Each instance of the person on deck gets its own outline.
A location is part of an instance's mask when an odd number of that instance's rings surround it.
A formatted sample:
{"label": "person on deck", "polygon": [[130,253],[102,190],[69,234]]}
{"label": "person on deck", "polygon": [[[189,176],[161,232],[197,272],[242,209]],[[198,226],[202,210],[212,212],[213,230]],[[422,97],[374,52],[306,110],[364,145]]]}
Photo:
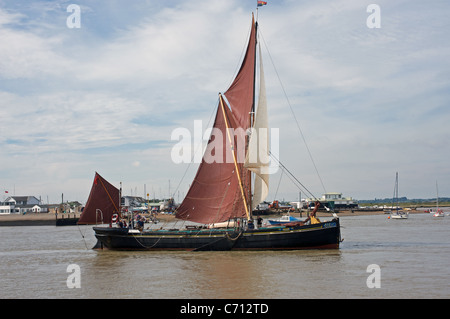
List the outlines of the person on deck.
{"label": "person on deck", "polygon": [[137,222],[137,227],[139,231],[142,231],[144,227],[144,222],[143,218],[139,218],[139,220]]}
{"label": "person on deck", "polygon": [[263,219],[259,216],[258,215],[257,222],[257,227],[260,228],[262,227],[262,223]]}
{"label": "person on deck", "polygon": [[321,204],[319,201],[316,201],[315,204],[315,206],[312,212],[311,213],[304,222],[304,224],[307,224],[307,222],[311,221],[311,224],[320,223],[320,221],[317,217],[316,219],[316,214]]}

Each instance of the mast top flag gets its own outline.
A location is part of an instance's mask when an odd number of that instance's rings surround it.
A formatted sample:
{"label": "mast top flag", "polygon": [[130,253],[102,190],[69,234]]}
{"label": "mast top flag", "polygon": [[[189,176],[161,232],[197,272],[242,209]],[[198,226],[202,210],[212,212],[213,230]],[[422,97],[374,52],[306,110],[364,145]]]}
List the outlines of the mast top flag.
{"label": "mast top flag", "polygon": [[262,6],[267,5],[267,2],[265,1],[257,1],[257,7],[261,7]]}

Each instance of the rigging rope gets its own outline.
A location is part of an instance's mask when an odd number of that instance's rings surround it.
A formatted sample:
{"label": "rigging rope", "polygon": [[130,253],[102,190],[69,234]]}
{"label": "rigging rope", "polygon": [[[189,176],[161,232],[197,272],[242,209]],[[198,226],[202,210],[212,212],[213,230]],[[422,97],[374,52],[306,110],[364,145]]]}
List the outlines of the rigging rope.
{"label": "rigging rope", "polygon": [[84,233],[82,232],[79,224],[77,222],[78,229],[83,239],[84,243],[86,247],[86,249],[89,249],[86,242],[85,237],[86,232],[87,228],[86,229]]}
{"label": "rigging rope", "polygon": [[281,183],[282,178],[284,170],[282,170],[280,176],[280,177],[276,191],[274,195],[274,202],[276,199],[277,195],[279,188],[279,187]]}
{"label": "rigging rope", "polygon": [[[187,167],[178,185],[173,193],[172,197],[174,197],[173,195],[177,192],[181,185],[191,165],[194,161],[195,156],[199,150],[203,148],[203,135],[202,138],[202,143],[201,143],[195,148],[191,158],[191,161],[189,162]],[[210,126],[211,120],[217,109],[217,107],[214,107],[213,109],[206,127],[209,128]],[[219,98],[218,97],[216,104],[217,106],[219,102]],[[169,196],[171,195],[170,193]]]}
{"label": "rigging rope", "polygon": [[158,239],[154,244],[150,246],[146,246],[140,242],[137,238],[137,236],[132,236],[136,241],[139,245],[145,249],[151,249],[156,246],[159,242],[161,240],[162,236],[158,238]]}
{"label": "rigging rope", "polygon": [[[300,189],[304,188],[303,189],[304,192],[307,193],[313,198],[317,200],[317,197],[304,186],[288,169],[280,162],[278,158],[277,158],[270,152],[269,151],[269,155],[278,162],[278,163],[282,168],[284,170],[291,176],[287,176],[295,183],[293,184],[298,183],[297,187]],[[292,180],[293,179],[295,180]]]}
{"label": "rigging rope", "polygon": [[109,193],[103,182],[101,178],[100,177],[100,181],[109,198],[114,206],[114,207],[119,214],[120,214],[120,212],[116,205],[116,204]]}
{"label": "rigging rope", "polygon": [[316,165],[311,152],[305,138],[293,109],[282,82],[271,55],[264,38],[262,34],[261,30],[259,30],[259,34],[261,37],[263,41],[269,57],[280,84],[288,105],[289,105],[290,110],[295,121],[298,129],[305,145],[308,153],[313,165],[317,175],[325,193],[326,193],[326,190],[323,182]]}

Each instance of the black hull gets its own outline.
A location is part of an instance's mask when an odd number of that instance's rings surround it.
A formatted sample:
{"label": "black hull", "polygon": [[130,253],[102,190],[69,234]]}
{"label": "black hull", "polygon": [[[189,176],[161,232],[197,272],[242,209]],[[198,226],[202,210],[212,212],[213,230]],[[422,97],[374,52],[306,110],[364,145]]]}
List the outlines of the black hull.
{"label": "black hull", "polygon": [[173,250],[206,251],[251,250],[286,250],[309,249],[338,249],[340,241],[340,228],[339,219],[333,219],[332,221],[311,225],[292,227],[269,227],[256,230],[239,231],[234,229],[220,230],[197,230],[173,231],[161,230],[138,232],[134,232],[127,229],[102,227],[94,227],[95,235],[102,248],[118,250]]}

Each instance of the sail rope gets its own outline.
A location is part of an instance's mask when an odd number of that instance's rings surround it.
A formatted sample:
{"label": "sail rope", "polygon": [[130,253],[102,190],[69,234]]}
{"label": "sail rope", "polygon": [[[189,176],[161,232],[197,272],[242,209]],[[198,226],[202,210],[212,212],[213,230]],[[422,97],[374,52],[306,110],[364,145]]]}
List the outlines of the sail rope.
{"label": "sail rope", "polygon": [[[234,242],[242,235],[243,231],[243,229],[241,229],[238,235],[234,238],[230,237],[230,235],[228,231],[226,231],[224,237],[220,237],[216,240],[212,242],[209,242],[203,245],[192,250],[193,251],[198,251],[206,247],[214,244],[222,240],[227,239],[233,242]],[[138,236],[132,236],[141,247],[145,249],[151,249],[155,247],[160,241],[163,237],[164,236],[160,236],[156,242],[150,246],[145,246],[147,245],[142,244],[142,242],[138,240]],[[200,230],[197,234],[197,236],[200,232]],[[211,232],[210,235],[211,237]]]}
{"label": "sail rope", "polygon": [[192,250],[193,251],[199,251],[205,248],[225,239],[227,239],[233,242],[233,247],[235,243],[234,242],[242,235],[243,231],[242,229],[235,238],[231,238],[228,232],[229,231],[225,232],[225,237],[221,237],[216,240],[212,242],[209,242],[203,245]]}
{"label": "sail rope", "polygon": [[259,34],[261,37],[263,41],[269,57],[273,67],[276,74],[286,100],[298,129],[302,138],[308,153],[314,167],[316,173],[324,191],[326,194],[326,190],[322,179],[320,175],[317,167],[313,157],[301,128],[298,121],[287,94],[284,86],[282,82],[271,55],[267,45],[263,36],[261,30],[259,30]]}
{"label": "sail rope", "polygon": [[114,206],[114,207],[119,214],[120,214],[120,212],[116,205],[116,204],[109,193],[103,182],[101,178],[99,179],[101,183],[109,198]]}
{"label": "sail rope", "polygon": [[161,240],[162,236],[158,238],[158,239],[154,244],[150,246],[146,246],[141,243],[137,238],[137,236],[132,236],[140,246],[146,249],[151,249],[156,246],[159,242]]}
{"label": "sail rope", "polygon": [[236,241],[243,233],[243,229],[241,229],[239,233],[235,238],[231,238],[228,232],[226,232],[226,236],[229,240],[234,241]]}
{"label": "sail rope", "polygon": [[[187,167],[178,185],[173,193],[172,197],[174,197],[173,195],[177,192],[181,185],[187,173],[191,166],[191,165],[194,161],[195,156],[199,150],[203,148],[203,143],[200,143],[194,150],[193,155],[192,153],[191,161],[189,162]],[[206,127],[210,128],[211,119],[212,121],[213,116],[216,112],[217,107],[213,107],[215,108],[212,108],[212,112],[210,116]],[[218,97],[216,104],[216,106],[219,102],[219,99]],[[168,195],[171,196],[171,194]],[[202,140],[203,142],[203,137]]]}
{"label": "sail rope", "polygon": [[84,233],[81,231],[80,224],[77,223],[78,229],[81,235],[83,240],[87,250],[88,249],[89,249],[86,242],[85,237],[85,235],[87,231],[87,227],[84,229],[86,229]]}
{"label": "sail rope", "polygon": [[203,245],[192,250],[193,251],[198,251],[204,248],[214,244],[226,238],[224,237],[220,237],[220,238],[212,242],[209,242]]}
{"label": "sail rope", "polygon": [[277,187],[277,188],[274,195],[274,199],[275,201],[278,193],[278,192],[281,182],[283,175],[284,171],[282,168],[281,172],[280,177]]}
{"label": "sail rope", "polygon": [[269,155],[275,160],[276,160],[281,167],[284,172],[285,170],[288,174],[288,176],[291,180],[299,189],[305,191],[303,192],[307,193],[313,198],[317,200],[317,197],[296,178],[285,166],[285,165],[280,162],[281,161],[269,151]]}

